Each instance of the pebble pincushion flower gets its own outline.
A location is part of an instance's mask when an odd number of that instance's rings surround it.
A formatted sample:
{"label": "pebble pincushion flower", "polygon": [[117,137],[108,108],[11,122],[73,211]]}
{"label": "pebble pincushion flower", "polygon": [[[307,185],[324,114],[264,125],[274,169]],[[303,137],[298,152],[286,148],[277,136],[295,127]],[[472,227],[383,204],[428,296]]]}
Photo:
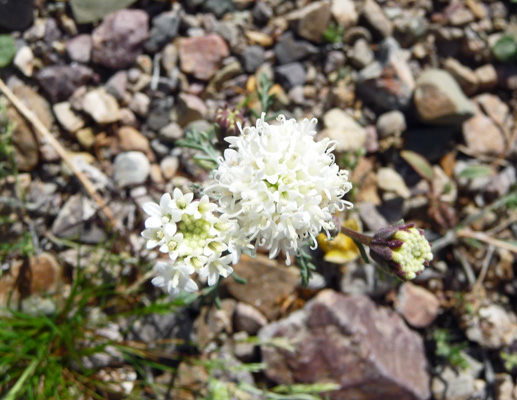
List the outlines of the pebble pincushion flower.
{"label": "pebble pincushion flower", "polygon": [[160,287],[164,287],[171,295],[175,295],[181,290],[192,292],[198,289],[196,283],[190,278],[190,274],[196,272],[201,276],[207,277],[209,286],[215,285],[220,276],[226,277],[234,271],[229,265],[235,258],[230,254],[226,254],[231,238],[231,232],[235,230],[235,224],[224,217],[218,217],[213,213],[218,206],[210,202],[206,195],[199,200],[193,201],[193,193],[184,194],[176,187],[171,198],[170,193],[162,196],[159,204],[149,202],[144,204],[143,209],[149,216],[145,222],[146,229],[142,232],[142,236],[147,240],[147,249],[158,247],[159,251],[169,255],[171,262],[158,262],[156,268],[156,276],[153,280],[153,284]]}
{"label": "pebble pincushion flower", "polygon": [[230,218],[235,218],[239,226],[238,238],[246,238],[247,243],[253,243],[256,251],[257,246],[266,247],[272,259],[281,251],[285,252],[287,259],[286,264],[290,265],[290,256],[297,254],[302,246],[308,243],[317,248],[316,236],[324,229],[330,237],[329,230],[335,229],[332,214],[353,205],[342,198],[353,187],[348,181],[348,171],[340,170],[334,159],[332,152],[335,144],[327,138],[317,142],[314,139],[317,119],[303,120],[300,124],[293,119],[288,120],[283,116],[278,117],[279,124],[271,125],[266,122],[263,115],[257,122],[256,126],[243,128],[240,136],[225,138],[230,144],[214,173],[215,183],[207,188],[206,192],[215,198],[219,203],[219,211]]}

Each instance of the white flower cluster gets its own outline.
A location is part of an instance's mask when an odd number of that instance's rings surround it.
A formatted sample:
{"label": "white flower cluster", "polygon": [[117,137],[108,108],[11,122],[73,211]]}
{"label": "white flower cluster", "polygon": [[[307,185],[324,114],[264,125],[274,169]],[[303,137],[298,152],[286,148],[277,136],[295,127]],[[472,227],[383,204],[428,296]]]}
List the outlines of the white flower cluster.
{"label": "white flower cluster", "polygon": [[208,196],[204,196],[199,200],[193,201],[193,193],[184,194],[177,187],[173,192],[173,198],[168,193],[162,196],[159,204],[150,202],[143,204],[144,211],[150,216],[145,222],[146,229],[142,232],[142,236],[147,240],[147,249],[158,248],[160,252],[169,254],[171,262],[158,262],[156,266],[156,276],[152,281],[156,286],[163,287],[173,296],[182,291],[194,292],[198,289],[197,285],[189,276],[196,271],[200,276],[208,278],[208,284],[212,286],[217,282],[220,276],[226,277],[234,271],[229,265],[235,258],[231,255],[225,255],[229,243],[233,243],[231,239],[232,227],[232,222],[216,216],[214,212],[217,206],[209,201]]}
{"label": "white flower cluster", "polygon": [[335,146],[333,142],[326,138],[318,142],[314,141],[316,119],[304,120],[299,124],[293,119],[287,120],[283,115],[278,118],[280,125],[271,125],[267,123],[263,115],[254,127],[244,128],[240,136],[226,138],[230,145],[214,174],[215,183],[207,188],[206,192],[218,201],[221,213],[237,220],[239,228],[237,235],[249,243],[266,248],[273,259],[282,250],[287,256],[286,264],[290,265],[290,256],[297,254],[302,246],[310,242],[313,248],[317,247],[316,237],[322,229],[330,236],[328,231],[336,227],[331,214],[353,205],[342,198],[353,187],[348,181],[348,171],[340,170],[334,159],[332,152]]}
{"label": "white flower cluster", "polygon": [[[305,120],[300,123],[280,115],[278,125],[269,125],[263,117],[257,121],[256,127],[241,128],[241,136],[225,138],[230,144],[213,175],[215,183],[205,189],[205,194],[200,201],[193,201],[193,194],[184,194],[178,189],[174,189],[173,198],[167,194],[163,195],[159,204],[146,203],[143,210],[150,216],[146,221],[142,236],[147,239],[148,249],[158,247],[161,252],[170,254],[171,263],[158,262],[153,284],[165,288],[172,296],[183,290],[192,292],[197,290],[197,285],[190,277],[194,272],[207,277],[209,286],[215,284],[221,276],[226,277],[233,272],[229,264],[238,262],[242,250],[247,248],[253,253],[260,247],[264,247],[269,251],[270,259],[276,257],[281,250],[286,254],[288,266],[291,256],[298,254],[302,246],[310,243],[313,249],[317,247],[316,237],[322,229],[330,236],[329,230],[335,229],[332,214],[353,205],[342,198],[353,186],[348,181],[348,172],[339,168],[332,153],[335,144],[327,138],[318,142],[314,140],[316,120]],[[218,202],[218,206],[209,202],[207,193]]]}

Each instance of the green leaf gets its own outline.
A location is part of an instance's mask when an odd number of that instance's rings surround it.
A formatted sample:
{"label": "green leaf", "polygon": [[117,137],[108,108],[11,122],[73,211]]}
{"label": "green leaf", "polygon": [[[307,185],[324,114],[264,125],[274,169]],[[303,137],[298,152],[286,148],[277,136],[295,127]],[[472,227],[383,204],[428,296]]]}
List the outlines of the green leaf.
{"label": "green leaf", "polygon": [[492,48],[492,52],[494,56],[498,61],[505,62],[511,62],[517,58],[517,43],[516,39],[512,36],[503,36],[498,40]]}
{"label": "green leaf", "polygon": [[15,42],[11,35],[0,35],[0,68],[4,67],[10,64],[15,55],[17,50]]}
{"label": "green leaf", "polygon": [[127,7],[137,0],[70,0],[70,5],[75,19],[78,24],[82,24],[96,22],[103,19],[104,17],[113,12],[121,10]]}
{"label": "green leaf", "polygon": [[368,264],[370,263],[370,261],[368,257],[364,248],[363,244],[355,240],[353,240],[355,244],[359,250],[361,256],[364,262]]}
{"label": "green leaf", "polygon": [[401,151],[401,156],[420,176],[428,181],[433,181],[434,172],[432,167],[430,163],[421,155],[415,152],[409,150]]}
{"label": "green leaf", "polygon": [[465,169],[461,171],[458,175],[460,178],[464,178],[471,179],[485,177],[489,176],[493,174],[493,171],[491,167],[487,165],[483,165],[479,164],[481,165],[474,165],[466,167]]}

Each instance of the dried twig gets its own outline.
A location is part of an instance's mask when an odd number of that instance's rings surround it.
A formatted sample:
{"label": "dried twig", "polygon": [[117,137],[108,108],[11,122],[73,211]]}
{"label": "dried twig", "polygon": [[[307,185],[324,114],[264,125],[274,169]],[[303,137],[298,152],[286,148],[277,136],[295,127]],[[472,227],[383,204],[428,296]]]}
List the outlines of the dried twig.
{"label": "dried twig", "polygon": [[517,246],[513,244],[491,237],[483,232],[474,232],[467,229],[462,229],[457,232],[458,237],[469,238],[477,240],[500,248],[505,249],[517,254]]}
{"label": "dried twig", "polygon": [[61,158],[68,166],[82,184],[86,190],[104,213],[113,228],[118,229],[119,225],[111,210],[100,195],[99,195],[91,182],[76,166],[68,155],[66,151],[61,144],[57,141],[34,113],[28,109],[28,108],[5,84],[1,78],[0,81],[0,89],[17,110],[25,119],[31,123],[44,141],[50,144]]}
{"label": "dried twig", "polygon": [[495,250],[495,246],[493,245],[489,245],[487,251],[482,267],[475,284],[472,291],[475,292],[480,288],[485,278],[493,256]]}

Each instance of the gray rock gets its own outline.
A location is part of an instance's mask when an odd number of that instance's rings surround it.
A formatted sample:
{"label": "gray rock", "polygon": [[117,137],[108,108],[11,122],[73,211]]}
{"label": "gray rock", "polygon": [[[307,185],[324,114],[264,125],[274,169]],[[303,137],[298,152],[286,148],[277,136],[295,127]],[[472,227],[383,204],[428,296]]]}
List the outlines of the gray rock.
{"label": "gray rock", "polygon": [[167,98],[153,100],[151,103],[149,112],[147,118],[147,127],[151,130],[157,132],[162,128],[166,126],[170,121],[170,113],[173,107],[174,103],[174,97],[165,97]]}
{"label": "gray rock", "polygon": [[256,22],[263,24],[267,23],[273,16],[274,14],[273,10],[269,4],[265,1],[257,1],[253,9],[252,14]]}
{"label": "gray rock", "polygon": [[160,139],[166,142],[172,142],[183,138],[183,131],[181,127],[178,123],[173,122],[168,124],[159,130],[159,135]]}
{"label": "gray rock", "polygon": [[149,38],[145,44],[145,49],[147,52],[154,53],[160,51],[166,44],[171,42],[176,36],[178,32],[181,18],[178,11],[171,11],[157,15],[152,21],[152,28],[149,35]]}
{"label": "gray rock", "polygon": [[358,205],[359,214],[362,220],[368,229],[375,232],[379,230],[388,226],[388,222],[377,209],[373,203],[363,202]]}
{"label": "gray rock", "polygon": [[255,335],[261,328],[265,326],[268,322],[265,316],[258,310],[254,307],[250,305],[244,303],[238,302],[235,308],[233,317],[234,323],[234,327],[235,331],[244,331],[251,335]]}
{"label": "gray rock", "polygon": [[376,62],[372,63],[360,71],[357,80],[357,86],[358,94],[365,100],[384,110],[404,110],[410,105],[415,84],[411,70],[407,62],[407,56],[405,51],[401,49],[397,42],[392,38],[388,38],[380,44]]}
{"label": "gray rock", "polygon": [[301,60],[307,57],[318,53],[318,49],[308,41],[295,39],[292,32],[288,31],[281,36],[274,48],[275,57],[279,64],[286,64]]}
{"label": "gray rock", "polygon": [[33,20],[34,10],[34,0],[5,0],[0,3],[0,28],[11,30],[22,30],[30,26]]}
{"label": "gray rock", "polygon": [[275,74],[276,78],[282,85],[282,86],[288,90],[296,86],[301,86],[305,84],[306,78],[306,72],[304,67],[302,63],[296,62],[285,64],[286,65],[281,65],[275,68]]}
{"label": "gray rock", "polygon": [[348,55],[351,62],[355,67],[360,69],[365,67],[374,61],[374,54],[370,47],[369,43],[365,39],[361,38],[355,42],[353,47]]}
{"label": "gray rock", "polygon": [[235,8],[233,0],[205,0],[204,3],[204,9],[209,12],[213,13],[217,17],[222,17],[225,13],[232,12]]}
{"label": "gray rock", "polygon": [[254,73],[259,66],[264,62],[265,58],[265,51],[261,46],[255,45],[253,46],[249,46],[240,54],[242,61],[243,66],[245,71],[250,74]]}
{"label": "gray rock", "polygon": [[417,80],[414,95],[414,101],[418,115],[422,121],[433,124],[442,125],[455,125],[460,124],[475,114],[476,110],[473,104],[465,95],[458,84],[454,79],[447,71],[438,69],[428,69],[422,73]]}
{"label": "gray rock", "polygon": [[327,29],[331,16],[330,5],[329,1],[314,1],[316,2],[311,2],[304,7],[297,9],[286,16],[287,21],[294,22],[298,35],[313,42],[320,43],[322,40],[324,31]]}
{"label": "gray rock", "polygon": [[125,97],[127,87],[128,75],[126,71],[117,71],[114,75],[110,77],[108,81],[106,82],[105,87],[108,93],[112,95],[119,101],[123,101]]}
{"label": "gray rock", "polygon": [[36,79],[52,102],[58,102],[68,100],[75,90],[81,86],[89,82],[94,76],[93,70],[85,66],[74,64],[71,65],[57,65],[49,66],[43,69],[36,75]]}
{"label": "gray rock", "polygon": [[406,129],[406,122],[404,114],[398,110],[394,110],[380,115],[377,121],[376,125],[377,131],[380,137],[383,138],[390,136],[396,136],[402,134]]}
{"label": "gray rock", "polygon": [[66,43],[66,50],[68,55],[72,61],[83,63],[87,63],[91,60],[92,42],[92,37],[88,34],[81,34],[69,39]]}
{"label": "gray rock", "polygon": [[150,104],[150,98],[145,94],[137,91],[134,95],[128,107],[137,115],[141,117],[145,117],[148,112]]}
{"label": "gray rock", "polygon": [[114,165],[114,178],[118,186],[122,187],[144,183],[149,175],[150,173],[150,164],[147,158],[143,153],[134,151],[121,153],[115,158]]}
{"label": "gray rock", "polygon": [[181,93],[178,97],[178,104],[174,111],[176,117],[176,121],[179,125],[183,127],[193,121],[199,120],[203,118],[207,112],[206,106],[202,100],[198,97],[190,94],[185,93]]}
{"label": "gray rock", "polygon": [[430,395],[426,356],[422,340],[418,334],[409,330],[401,318],[396,314],[383,308],[378,308],[367,296],[361,295],[344,296],[331,290],[323,290],[303,308],[291,314],[285,319],[270,324],[259,331],[259,337],[266,341],[275,337],[284,337],[296,346],[294,352],[282,350],[268,346],[262,346],[263,361],[267,364],[265,372],[269,379],[282,384],[335,382],[341,385],[339,389],[328,394],[330,399],[352,398],[362,400],[376,400],[380,398],[401,399],[428,399]]}
{"label": "gray rock", "polygon": [[345,54],[341,51],[332,51],[327,54],[324,67],[324,72],[327,74],[337,70],[343,66],[344,66],[346,59]]}
{"label": "gray rock", "polygon": [[92,55],[92,61],[97,64],[113,69],[122,69],[131,65],[142,52],[145,42],[148,37],[148,14],[142,10],[122,10],[107,16],[102,23],[92,33],[93,48]]}
{"label": "gray rock", "polygon": [[407,48],[413,45],[425,36],[427,32],[429,23],[428,19],[425,16],[417,14],[411,10],[407,10],[401,17],[397,18],[394,22],[395,33],[394,34],[398,42],[405,48]]}
{"label": "gray rock", "polygon": [[365,19],[368,24],[376,34],[384,38],[392,36],[393,30],[393,25],[384,12],[382,8],[378,5],[376,1],[372,0],[366,0],[364,4],[362,15]]}

